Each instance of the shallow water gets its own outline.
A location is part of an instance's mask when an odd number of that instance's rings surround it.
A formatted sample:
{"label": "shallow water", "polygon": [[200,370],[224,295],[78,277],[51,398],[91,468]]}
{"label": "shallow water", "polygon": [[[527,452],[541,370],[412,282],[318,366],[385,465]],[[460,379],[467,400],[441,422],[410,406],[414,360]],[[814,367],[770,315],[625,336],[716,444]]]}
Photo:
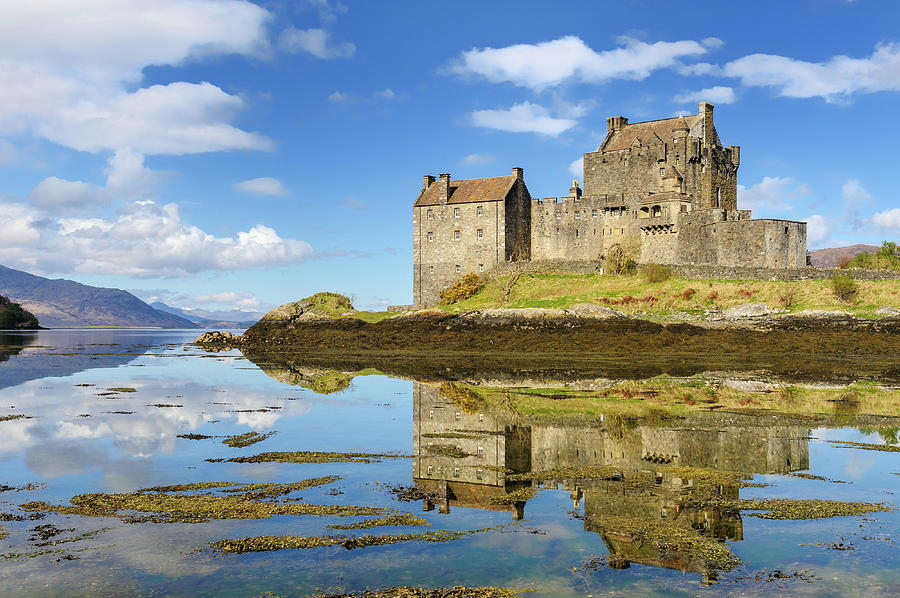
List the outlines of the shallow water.
{"label": "shallow water", "polygon": [[[74,495],[93,492],[122,493],[159,485],[212,481],[291,483],[318,476],[339,475],[340,481],[290,494],[306,503],[381,507],[423,516],[432,527],[389,527],[339,533],[355,535],[494,528],[445,543],[412,542],[350,550],[338,546],[226,555],[209,548],[210,541],[264,535],[314,536],[338,533],[325,526],[361,519],[280,515],[265,519],[214,520],[203,523],[126,523],[120,518],[47,513],[41,520],[0,521],[8,536],[0,541],[0,584],[4,596],[253,596],[269,591],[282,596],[306,596],[321,591],[351,591],[382,586],[500,586],[536,589],[535,596],[739,596],[760,594],[881,596],[900,594],[899,513],[892,512],[799,521],[762,519],[734,509],[690,508],[698,486],[673,466],[739,472],[758,487],[719,486],[713,491],[721,498],[810,498],[898,504],[900,453],[863,450],[831,441],[895,442],[896,428],[809,427],[797,420],[708,412],[671,422],[593,418],[579,423],[529,422],[498,410],[463,409],[441,393],[438,385],[371,374],[324,386],[259,368],[236,351],[207,353],[189,344],[197,331],[53,331],[0,334],[7,359],[0,362],[0,416],[26,415],[0,422],[0,487],[0,512],[15,518],[27,515],[18,506],[33,500],[66,506]],[[743,562],[733,570],[717,570],[690,553],[656,550],[620,522],[632,521],[677,521],[724,545]],[[524,472],[583,466],[616,466],[625,476],[611,480],[547,480],[525,504],[495,505],[492,500],[531,483],[506,481],[501,471]],[[402,454],[374,463],[237,463],[205,461],[276,451],[300,450]],[[390,489],[415,483],[440,495],[431,501],[400,502]],[[221,439],[250,431],[277,433],[247,448],[229,448]],[[64,531],[48,539],[70,541],[42,546],[35,527],[50,524]],[[456,458],[433,449],[446,444],[468,455]],[[650,485],[630,484],[630,480],[649,475]],[[803,479],[793,473],[810,473],[830,480]],[[186,433],[215,437],[197,440],[177,437]],[[334,392],[319,394],[296,383]],[[470,437],[446,438],[461,429]]]}

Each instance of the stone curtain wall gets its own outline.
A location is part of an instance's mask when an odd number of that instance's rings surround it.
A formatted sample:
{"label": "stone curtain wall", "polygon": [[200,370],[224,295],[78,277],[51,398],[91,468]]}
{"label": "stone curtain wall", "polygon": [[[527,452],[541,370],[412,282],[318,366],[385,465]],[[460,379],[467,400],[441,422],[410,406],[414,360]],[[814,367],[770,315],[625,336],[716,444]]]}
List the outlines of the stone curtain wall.
{"label": "stone curtain wall", "polygon": [[[577,200],[572,197],[535,199],[531,203],[531,247],[533,260],[596,260],[615,244],[624,244],[628,238],[639,234],[640,223],[627,208],[621,194],[596,197],[583,197]],[[613,210],[619,211],[620,216],[613,216]]]}

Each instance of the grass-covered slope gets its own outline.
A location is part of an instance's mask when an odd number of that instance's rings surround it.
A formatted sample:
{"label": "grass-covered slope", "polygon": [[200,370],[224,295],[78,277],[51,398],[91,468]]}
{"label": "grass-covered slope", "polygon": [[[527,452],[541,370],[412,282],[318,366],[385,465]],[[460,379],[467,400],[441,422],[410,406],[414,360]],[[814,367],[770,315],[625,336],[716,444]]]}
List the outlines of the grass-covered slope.
{"label": "grass-covered slope", "polygon": [[858,317],[874,317],[877,309],[884,307],[900,308],[900,279],[881,281],[857,281],[858,290],[852,302],[842,301],[835,296],[831,280],[785,281],[727,281],[691,280],[673,277],[651,284],[644,275],[622,276],[593,274],[529,273],[521,276],[513,288],[507,303],[503,304],[503,293],[500,286],[488,280],[472,298],[441,308],[453,312],[498,307],[523,308],[530,307],[567,308],[579,303],[591,303],[607,305],[626,314],[654,318],[677,317],[684,314],[697,315],[749,303],[763,303],[772,309],[781,309],[791,313],[807,310],[847,311]]}

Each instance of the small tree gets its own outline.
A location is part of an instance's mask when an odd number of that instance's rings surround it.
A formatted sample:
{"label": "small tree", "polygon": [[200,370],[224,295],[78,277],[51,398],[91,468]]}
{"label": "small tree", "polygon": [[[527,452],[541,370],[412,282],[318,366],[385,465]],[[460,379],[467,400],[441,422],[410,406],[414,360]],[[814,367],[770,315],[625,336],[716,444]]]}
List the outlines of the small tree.
{"label": "small tree", "polygon": [[638,263],[637,260],[640,246],[638,238],[630,237],[621,243],[613,244],[603,258],[605,272],[615,275],[630,275],[636,272]]}
{"label": "small tree", "polygon": [[520,261],[509,261],[497,265],[494,269],[492,273],[491,279],[494,285],[500,290],[503,304],[509,303],[511,293],[524,273],[524,263]]}
{"label": "small tree", "polygon": [[657,283],[666,281],[673,275],[670,267],[664,265],[653,263],[648,263],[643,268],[643,275],[648,283]]}
{"label": "small tree", "polygon": [[831,280],[832,292],[837,299],[845,303],[850,304],[855,302],[859,289],[857,282],[846,275],[835,275]]}

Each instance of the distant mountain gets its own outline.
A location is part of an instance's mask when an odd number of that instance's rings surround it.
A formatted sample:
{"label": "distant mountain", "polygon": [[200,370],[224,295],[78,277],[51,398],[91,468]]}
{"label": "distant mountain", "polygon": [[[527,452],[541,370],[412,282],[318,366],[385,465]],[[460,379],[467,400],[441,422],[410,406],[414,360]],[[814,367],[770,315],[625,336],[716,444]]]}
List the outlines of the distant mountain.
{"label": "distant mountain", "polygon": [[820,268],[832,268],[837,267],[844,260],[848,261],[852,259],[857,255],[861,253],[875,253],[879,247],[877,246],[862,244],[858,244],[849,246],[836,248],[828,248],[812,250],[809,253],[812,266]]}
{"label": "distant mountain", "polygon": [[194,322],[176,315],[157,310],[124,290],[90,286],[64,279],[50,279],[0,266],[0,294],[7,296],[38,317],[41,325],[47,327],[91,326],[120,326],[178,328],[199,328]]}
{"label": "distant mountain", "polygon": [[154,302],[150,304],[153,308],[185,318],[205,328],[245,328],[255,324],[265,313],[245,311],[235,309],[231,310],[213,311],[198,309],[176,308],[161,302]]}

